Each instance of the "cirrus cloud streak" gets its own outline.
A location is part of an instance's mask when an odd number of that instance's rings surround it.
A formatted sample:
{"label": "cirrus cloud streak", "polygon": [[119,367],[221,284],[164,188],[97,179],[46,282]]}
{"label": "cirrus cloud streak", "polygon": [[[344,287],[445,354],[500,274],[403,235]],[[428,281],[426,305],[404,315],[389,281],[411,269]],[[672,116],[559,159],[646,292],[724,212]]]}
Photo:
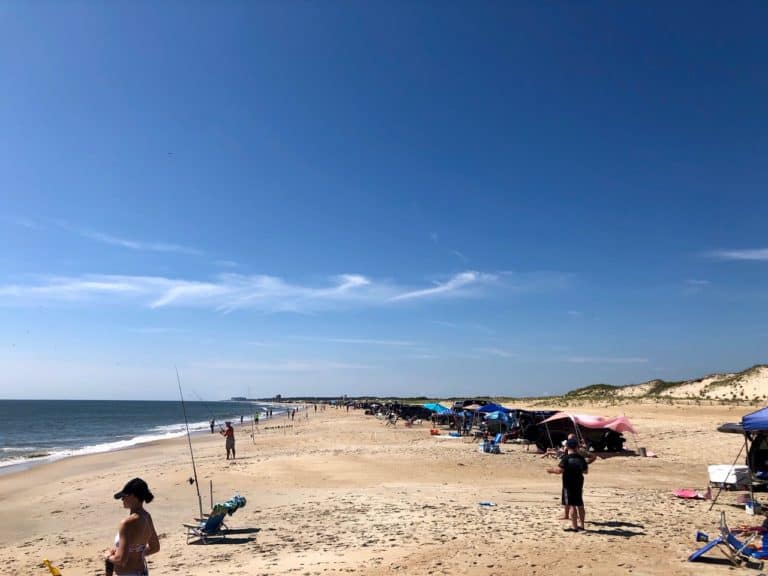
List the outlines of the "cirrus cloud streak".
{"label": "cirrus cloud streak", "polygon": [[384,281],[376,281],[358,274],[344,274],[328,278],[314,284],[293,283],[279,277],[268,275],[221,274],[208,281],[179,279],[155,276],[106,275],[60,276],[38,278],[32,282],[0,285],[0,306],[42,305],[60,303],[131,303],[155,309],[174,307],[211,309],[226,313],[241,309],[250,309],[268,312],[290,311],[303,313],[349,307],[368,307],[390,305],[399,301],[462,298],[477,295],[496,281],[496,275],[471,271],[457,274],[428,288],[415,288]]}

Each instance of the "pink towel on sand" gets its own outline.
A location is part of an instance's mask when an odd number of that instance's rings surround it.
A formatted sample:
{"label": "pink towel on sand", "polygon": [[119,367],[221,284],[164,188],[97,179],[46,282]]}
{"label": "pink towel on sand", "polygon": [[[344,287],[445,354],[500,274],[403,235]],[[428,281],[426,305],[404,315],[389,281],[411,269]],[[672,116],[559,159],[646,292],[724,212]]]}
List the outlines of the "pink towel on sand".
{"label": "pink towel on sand", "polygon": [[693,489],[677,489],[672,492],[672,494],[680,498],[688,499],[707,500],[711,498],[711,490],[709,489],[705,492]]}

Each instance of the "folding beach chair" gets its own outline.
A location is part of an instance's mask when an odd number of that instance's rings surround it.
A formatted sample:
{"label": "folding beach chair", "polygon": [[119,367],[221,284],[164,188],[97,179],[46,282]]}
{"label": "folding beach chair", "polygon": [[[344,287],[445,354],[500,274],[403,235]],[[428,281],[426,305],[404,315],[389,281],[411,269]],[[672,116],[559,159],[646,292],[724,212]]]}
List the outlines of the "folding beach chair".
{"label": "folding beach chair", "polygon": [[[758,548],[753,542],[759,533],[753,532],[746,540],[742,541],[728,528],[725,518],[725,512],[722,511],[720,520],[719,535],[707,543],[688,557],[688,562],[700,561],[702,556],[711,550],[717,548],[736,566],[744,564],[751,567],[762,568],[763,560],[768,559],[768,538],[764,535],[761,543],[763,548]],[[699,533],[697,539],[707,541],[707,536]]]}
{"label": "folding beach chair", "polygon": [[244,507],[247,501],[245,497],[237,494],[223,503],[218,503],[214,505],[211,513],[204,518],[200,520],[198,524],[182,524],[187,530],[187,545],[192,539],[197,539],[206,544],[212,539],[217,540],[224,539],[229,528],[224,522],[227,515],[232,515],[239,509]]}
{"label": "folding beach chair", "polygon": [[493,454],[501,454],[500,445],[502,443],[504,435],[503,433],[498,433],[493,439],[489,441],[487,440],[479,447],[481,452]]}
{"label": "folding beach chair", "polygon": [[227,513],[225,508],[217,511],[208,516],[205,520],[195,524],[183,524],[187,531],[187,545],[193,540],[198,540],[205,544],[212,540],[223,540],[226,536],[227,528],[224,523],[224,519]]}

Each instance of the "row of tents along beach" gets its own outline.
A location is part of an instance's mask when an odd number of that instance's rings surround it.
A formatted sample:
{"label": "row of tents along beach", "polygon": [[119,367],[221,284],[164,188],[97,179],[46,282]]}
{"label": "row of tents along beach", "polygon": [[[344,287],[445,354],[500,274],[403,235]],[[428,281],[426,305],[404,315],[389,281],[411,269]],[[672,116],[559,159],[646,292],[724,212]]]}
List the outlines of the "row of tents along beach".
{"label": "row of tents along beach", "polygon": [[492,434],[503,433],[506,440],[521,440],[534,444],[542,451],[560,446],[570,433],[574,433],[590,450],[598,452],[623,452],[626,440],[624,433],[638,434],[626,415],[612,418],[554,410],[529,410],[507,406],[484,400],[473,399],[456,402],[451,406],[436,402],[417,404],[386,404],[374,402],[359,406],[371,415],[396,413],[399,417],[407,420],[422,419],[455,428],[458,422],[464,421],[465,431],[474,427],[481,428]]}

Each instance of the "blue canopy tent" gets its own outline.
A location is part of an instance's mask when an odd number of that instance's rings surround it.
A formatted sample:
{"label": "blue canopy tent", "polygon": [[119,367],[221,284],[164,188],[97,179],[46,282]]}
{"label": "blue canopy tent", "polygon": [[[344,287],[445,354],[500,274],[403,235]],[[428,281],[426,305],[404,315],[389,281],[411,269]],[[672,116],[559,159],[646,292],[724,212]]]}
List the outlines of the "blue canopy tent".
{"label": "blue canopy tent", "polygon": [[509,423],[510,419],[507,413],[503,411],[497,411],[486,414],[486,420],[498,420]]}
{"label": "blue canopy tent", "polygon": [[748,414],[742,417],[742,422],[741,422],[744,432],[768,431],[768,407],[767,407]]}
{"label": "blue canopy tent", "polygon": [[[765,466],[768,462],[768,406],[743,416],[740,423],[727,423],[718,427],[719,431],[730,433],[742,433],[745,441],[731,466],[735,466],[743,451],[747,451],[746,463],[749,468],[751,476],[761,480],[768,480],[768,471]],[[710,506],[711,511],[719,496],[723,486],[720,486],[717,493]],[[754,500],[753,491],[753,481],[749,482],[750,500]]]}
{"label": "blue canopy tent", "polygon": [[510,409],[508,409],[498,404],[490,403],[478,408],[477,412],[484,413],[503,412],[507,413]]}

